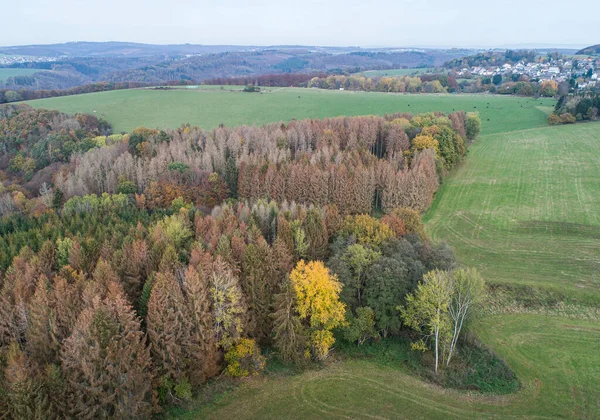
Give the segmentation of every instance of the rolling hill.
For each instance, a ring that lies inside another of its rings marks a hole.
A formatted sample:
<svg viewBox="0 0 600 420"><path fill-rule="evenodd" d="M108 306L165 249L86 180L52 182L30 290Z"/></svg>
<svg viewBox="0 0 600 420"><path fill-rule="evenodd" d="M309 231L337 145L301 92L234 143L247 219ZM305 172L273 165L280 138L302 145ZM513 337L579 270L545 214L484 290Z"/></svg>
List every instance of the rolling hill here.
<svg viewBox="0 0 600 420"><path fill-rule="evenodd" d="M598 45L593 45L582 49L576 52L576 55L599 55L600 53L600 44L596 44Z"/></svg>

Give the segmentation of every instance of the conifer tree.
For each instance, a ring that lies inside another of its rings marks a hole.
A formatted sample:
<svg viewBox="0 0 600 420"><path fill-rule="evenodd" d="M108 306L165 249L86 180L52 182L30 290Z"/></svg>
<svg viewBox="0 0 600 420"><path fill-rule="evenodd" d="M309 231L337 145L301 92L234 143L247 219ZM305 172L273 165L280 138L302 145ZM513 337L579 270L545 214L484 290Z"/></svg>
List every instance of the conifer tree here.
<svg viewBox="0 0 600 420"><path fill-rule="evenodd" d="M198 336L193 335L194 326L188 313L185 300L178 281L172 273L158 273L153 283L152 290L148 304L148 311L146 319L146 324L148 335L151 345L151 353L161 380L169 379L177 383L184 381L191 381L190 374L202 376L202 358L200 344L197 340ZM203 380L199 379L193 382L198 385Z"/></svg>
<svg viewBox="0 0 600 420"><path fill-rule="evenodd" d="M248 321L246 329L249 336L263 341L267 338L271 331L271 324L269 316L271 312L272 297L277 282L275 268L273 262L271 249L262 236L260 236L256 244L251 244L246 247L242 267L241 286L246 298L248 310Z"/></svg>
<svg viewBox="0 0 600 420"><path fill-rule="evenodd" d="M55 265L55 250L53 242L47 239L42 246L38 254L39 260L39 269L40 273L44 275L47 279L51 279L52 277Z"/></svg>
<svg viewBox="0 0 600 420"><path fill-rule="evenodd" d="M94 282L98 290L108 291L110 285L114 283L120 285L120 281L118 276L114 269L104 259L100 259L97 264L92 276Z"/></svg>
<svg viewBox="0 0 600 420"><path fill-rule="evenodd" d="M33 388L29 375L26 356L19 346L15 341L10 344L7 356L7 365L4 374L4 386L7 394L8 410L12 418L34 418L35 412L35 408L31 401L34 396L35 391Z"/></svg>
<svg viewBox="0 0 600 420"><path fill-rule="evenodd" d="M295 307L296 298L293 286L289 280L285 280L280 286L281 292L275 296L275 310L271 316L273 320L274 344L280 356L284 361L299 363L302 359L304 350L306 347L306 332L301 323Z"/></svg>
<svg viewBox="0 0 600 420"><path fill-rule="evenodd" d="M277 219L277 237L287 249L290 255L294 255L295 253L294 238L292 230L289 222L283 215L279 215Z"/></svg>
<svg viewBox="0 0 600 420"><path fill-rule="evenodd" d="M238 198L238 170L235 157L231 155L229 149L227 149L226 154L230 154L226 159L224 175L223 177L228 188L232 198Z"/></svg>
<svg viewBox="0 0 600 420"><path fill-rule="evenodd" d="M29 306L28 317L28 323L26 337L26 348L32 362L41 367L48 363L53 363L57 361L58 344L53 339L52 317L49 299L49 281L43 274L39 279L35 294Z"/></svg>
<svg viewBox="0 0 600 420"><path fill-rule="evenodd" d="M59 346L63 341L70 336L83 306L82 296L85 285L85 280L72 275L70 281L60 275L53 278L53 286L51 289L51 296L49 300L50 308L51 335L55 346Z"/></svg>
<svg viewBox="0 0 600 420"><path fill-rule="evenodd" d="M209 279L210 269L207 267L199 272L193 266L189 266L185 273L183 281L183 289L185 293L185 300L192 326L190 333L192 340L198 344L202 358L202 370L196 373L192 371L192 375L196 375L201 374L200 381L203 381L217 374L219 369L219 355L216 341L213 329L213 317L211 311L211 304ZM190 380L194 383L197 379L192 376Z"/></svg>
<svg viewBox="0 0 600 420"><path fill-rule="evenodd" d="M306 218L304 222L304 228L308 245L307 257L312 260L323 260L326 258L328 251L328 242L327 229L319 210L313 208L307 212Z"/></svg>
<svg viewBox="0 0 600 420"><path fill-rule="evenodd" d="M107 298L103 300L97 298L81 312L71 336L65 341L61 355L62 369L68 384L70 397L70 415L80 418L89 419L110 417L117 418L148 418L155 410L150 353L143 333L140 329L140 323L118 286L111 284Z"/></svg>
<svg viewBox="0 0 600 420"><path fill-rule="evenodd" d="M179 269L180 265L178 258L177 253L172 245L168 245L165 250L163 254L159 264L158 271L164 273L169 273L175 275Z"/></svg>
<svg viewBox="0 0 600 420"><path fill-rule="evenodd" d="M120 256L119 269L119 273L122 281L123 287L127 295L132 302L137 302L141 294L145 280L148 274L150 253L148 248L147 243L144 239L135 239L124 246Z"/></svg>
<svg viewBox="0 0 600 420"><path fill-rule="evenodd" d="M33 369L27 356L17 343L12 343L8 350L7 359L7 366L4 373L4 382L0 387L4 389L5 395L0 395L0 401L5 397L6 408L0 403L0 416L8 415L8 418L21 419L52 420L65 418L67 414L66 384L57 365L47 365L42 371Z"/></svg>

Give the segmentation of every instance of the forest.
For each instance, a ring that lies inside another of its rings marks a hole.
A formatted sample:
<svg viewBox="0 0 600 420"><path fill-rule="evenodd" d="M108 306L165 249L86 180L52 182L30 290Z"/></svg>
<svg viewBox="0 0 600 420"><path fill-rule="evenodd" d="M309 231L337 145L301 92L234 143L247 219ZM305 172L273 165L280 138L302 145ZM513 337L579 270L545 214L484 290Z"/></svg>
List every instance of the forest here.
<svg viewBox="0 0 600 420"><path fill-rule="evenodd" d="M48 52L42 46L40 51L33 50L29 53L58 56L54 61L15 63L10 67L40 69L31 76L10 77L7 81L0 81L0 88L13 91L26 90L52 90L67 89L96 82L164 84L171 82L201 81L216 78L253 77L268 74L357 72L361 70L406 67L428 67L441 65L446 61L467 54L467 50L448 50L400 51L380 49L366 51L359 48L335 48L302 46L258 47L225 46L221 47L199 46L162 46L162 53L149 46L138 45L124 52L118 47L86 46L67 55L57 54L57 50L65 49L63 44ZM10 55L20 51L28 51L26 47L11 49Z"/></svg>
<svg viewBox="0 0 600 420"><path fill-rule="evenodd" d="M64 114L21 106L4 106L0 123L3 170L0 187L0 413L10 418L141 418L189 400L210 378L260 375L269 356L300 366L327 360L338 340L358 344L408 333L416 350L432 349L435 373L452 363L462 342L459 337L481 295L483 280L476 270L460 268L449 246L428 239L419 214L427 208L446 173L460 163L482 125L477 114L410 114L294 121L287 124L205 130L187 125L168 131L139 128L128 134L111 134L109 124L92 116Z"/></svg>

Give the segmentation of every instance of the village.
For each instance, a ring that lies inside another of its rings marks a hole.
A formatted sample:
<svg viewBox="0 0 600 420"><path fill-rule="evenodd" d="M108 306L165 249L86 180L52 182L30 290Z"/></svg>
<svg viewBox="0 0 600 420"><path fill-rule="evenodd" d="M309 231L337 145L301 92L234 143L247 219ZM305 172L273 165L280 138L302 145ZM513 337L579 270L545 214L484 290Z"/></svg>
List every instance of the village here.
<svg viewBox="0 0 600 420"><path fill-rule="evenodd" d="M456 77L459 78L469 79L475 77L492 78L499 75L505 80L538 82L541 83L548 80L552 80L558 83L565 82L570 82L572 89L583 90L592 90L600 88L600 82L599 78L600 68L600 60L590 57L585 58L555 58L548 61L540 62L527 62L523 60L513 64L507 63L497 66L473 66L470 68L463 68L456 72Z"/></svg>
<svg viewBox="0 0 600 420"><path fill-rule="evenodd" d="M37 56L11 55L0 54L0 66L10 66L18 64L30 63L37 62L54 62L58 60L55 57Z"/></svg>

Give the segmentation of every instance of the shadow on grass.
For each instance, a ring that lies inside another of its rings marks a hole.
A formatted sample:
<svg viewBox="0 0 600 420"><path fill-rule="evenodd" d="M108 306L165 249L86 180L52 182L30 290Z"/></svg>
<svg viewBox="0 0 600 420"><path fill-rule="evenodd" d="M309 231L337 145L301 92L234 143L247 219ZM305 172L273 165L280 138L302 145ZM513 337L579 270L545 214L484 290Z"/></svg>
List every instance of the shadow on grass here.
<svg viewBox="0 0 600 420"><path fill-rule="evenodd" d="M426 352L412 351L408 337L400 336L372 342L359 346L354 344L344 343L338 346L339 357L354 359L363 359L384 367L401 370L443 387L464 390L472 390L486 394L501 395L513 393L519 390L519 382L515 375L505 362L484 346L474 339L464 340L454 356L449 366L441 366L437 376L433 371L434 357L431 351Z"/></svg>

